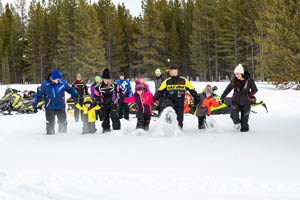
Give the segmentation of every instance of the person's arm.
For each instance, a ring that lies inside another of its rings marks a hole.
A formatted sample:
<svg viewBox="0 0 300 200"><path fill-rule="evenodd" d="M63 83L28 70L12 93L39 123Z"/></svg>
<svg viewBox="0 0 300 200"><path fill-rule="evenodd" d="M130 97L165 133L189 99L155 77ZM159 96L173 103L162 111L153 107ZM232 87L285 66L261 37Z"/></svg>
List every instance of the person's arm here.
<svg viewBox="0 0 300 200"><path fill-rule="evenodd" d="M76 108L80 109L78 110L83 110L84 109L83 106L82 106L78 103L74 106L76 106Z"/></svg>
<svg viewBox="0 0 300 200"><path fill-rule="evenodd" d="M130 81L127 80L128 84L128 95L129 97L133 95L133 94Z"/></svg>
<svg viewBox="0 0 300 200"><path fill-rule="evenodd" d="M34 96L34 100L33 107L36 107L39 102L41 98L43 98L46 92L46 84L42 84L40 88Z"/></svg>
<svg viewBox="0 0 300 200"><path fill-rule="evenodd" d="M70 94L72 95L70 96L77 97L78 97L78 93L77 93L76 89L75 89L71 87L64 81L65 90Z"/></svg>
<svg viewBox="0 0 300 200"><path fill-rule="evenodd" d="M159 99L163 96L165 89L166 91L167 85L167 80L164 80L161 84L157 91L156 96L155 94L154 101L160 100Z"/></svg>
<svg viewBox="0 0 300 200"><path fill-rule="evenodd" d="M87 95L89 95L88 88L85 82L84 84L84 88L86 96Z"/></svg>
<svg viewBox="0 0 300 200"><path fill-rule="evenodd" d="M232 91L233 87L231 81L226 88L221 96L221 99L223 99Z"/></svg>
<svg viewBox="0 0 300 200"><path fill-rule="evenodd" d="M185 80L185 87L188 92L189 90L189 93L193 96L194 100L194 103L195 105L198 104L200 99L198 94L193 85L186 79Z"/></svg>
<svg viewBox="0 0 300 200"><path fill-rule="evenodd" d="M254 96L257 92L258 90L256 85L253 79L250 79L250 87L251 91L250 94L251 96L250 97Z"/></svg>
<svg viewBox="0 0 300 200"><path fill-rule="evenodd" d="M135 98L133 94L132 96L124 98L124 102L127 103L131 103L135 102Z"/></svg>

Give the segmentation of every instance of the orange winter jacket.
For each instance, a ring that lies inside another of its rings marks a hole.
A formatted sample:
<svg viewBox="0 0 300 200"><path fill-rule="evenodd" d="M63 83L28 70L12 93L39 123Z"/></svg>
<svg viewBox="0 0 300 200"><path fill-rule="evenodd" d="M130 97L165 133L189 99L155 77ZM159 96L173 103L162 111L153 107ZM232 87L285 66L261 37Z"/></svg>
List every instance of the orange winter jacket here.
<svg viewBox="0 0 300 200"><path fill-rule="evenodd" d="M207 108L208 112L208 115L212 114L211 113L211 107L218 107L219 105L219 101L218 103L214 97L208 97L210 98L205 97L201 105L202 108Z"/></svg>

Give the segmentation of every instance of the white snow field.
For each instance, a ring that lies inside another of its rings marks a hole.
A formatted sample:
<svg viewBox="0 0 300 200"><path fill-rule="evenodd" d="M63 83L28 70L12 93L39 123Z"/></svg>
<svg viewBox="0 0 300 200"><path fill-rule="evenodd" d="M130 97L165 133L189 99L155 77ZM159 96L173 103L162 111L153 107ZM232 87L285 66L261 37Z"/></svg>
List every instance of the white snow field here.
<svg viewBox="0 0 300 200"><path fill-rule="evenodd" d="M98 130L95 135L81 135L82 123L75 123L74 119L68 118L68 133L51 136L45 135L45 117L43 111L33 114L24 114L5 116L0 116L0 200L167 200L225 200L300 200L300 104L300 92L292 90L278 90L272 85L265 83L257 83L259 91L256 96L258 100L265 100L269 109L269 114L262 109L256 114L250 114L250 133L240 133L234 129L229 115L212 116L215 126L205 131L198 131L197 126L197 117L190 115L186 115L184 121L184 127L182 132L171 126L159 120L152 119L149 132L135 130L136 120L133 115L129 122L122 120L122 130L103 134L100 122L96 123ZM19 90L28 89L35 90L37 85L10 85ZM210 83L219 87L218 93L221 94L228 83ZM199 92L207 83L192 82ZM0 94L2 97L7 86L0 86ZM153 83L149 82L152 90L154 88Z"/></svg>

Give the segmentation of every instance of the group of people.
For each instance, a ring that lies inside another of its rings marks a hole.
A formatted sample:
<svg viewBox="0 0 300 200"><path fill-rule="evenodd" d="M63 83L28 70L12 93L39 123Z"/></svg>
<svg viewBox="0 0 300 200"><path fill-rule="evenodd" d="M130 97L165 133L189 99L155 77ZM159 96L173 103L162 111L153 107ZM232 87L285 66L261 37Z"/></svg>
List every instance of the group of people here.
<svg viewBox="0 0 300 200"><path fill-rule="evenodd" d="M42 84L39 91L35 96L34 106L36 106L38 101L44 97L46 116L46 128L47 134L55 134L55 116L57 116L59 125L58 132L67 132L67 126L64 95L65 91L71 94L72 97L76 99L75 121L79 121L80 116L83 123L82 134L93 133L97 131L95 123L98 119L102 122L103 133L107 132L111 130L110 121L112 122L112 130L121 130L121 124L120 119L124 118L129 121L129 103L135 102L136 105L137 129L149 130L149 125L151 120L153 105L161 111L168 106L172 106L176 112L178 125L181 129L183 128L185 95L187 91L191 94L193 103L191 105L197 110L198 124L198 129L205 129L205 117L210 114L211 107L215 107L223 103L226 96L233 90L231 117L236 128L243 132L249 131L248 121L249 117L251 104L250 99L257 91L255 83L248 72L244 70L243 66L240 63L234 70L234 76L219 99L214 98L212 87L208 84L201 93L197 93L193 85L186 78L179 76L178 67L174 65L169 66L169 77L163 80L161 70L156 68L155 75L155 92L152 94L142 75L135 82L135 91L133 92L130 82L126 79L124 73L119 74L120 79L116 82L112 82L112 78L108 69L104 69L101 77L96 75L95 82L91 85L89 93L87 86L82 79L81 74L78 74L75 82L70 86L63 80L59 70L53 70L46 81ZM205 114L201 114L204 109L206 110Z"/></svg>

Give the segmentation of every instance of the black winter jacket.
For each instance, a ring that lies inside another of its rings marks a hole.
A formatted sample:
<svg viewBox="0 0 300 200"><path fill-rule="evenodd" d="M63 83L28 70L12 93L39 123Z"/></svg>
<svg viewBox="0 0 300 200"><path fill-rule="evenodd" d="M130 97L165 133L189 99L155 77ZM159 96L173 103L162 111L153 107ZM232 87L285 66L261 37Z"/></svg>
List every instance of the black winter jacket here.
<svg viewBox="0 0 300 200"><path fill-rule="evenodd" d="M256 85L253 79L251 77L250 79L250 74L247 72L245 72L244 76L243 74L244 79L243 81L239 80L235 77L233 78L221 96L221 99L223 99L230 93L233 88L234 90L234 92L232 98L232 103L241 106L246 105L250 105L251 103L250 98L256 94L258 90Z"/></svg>

